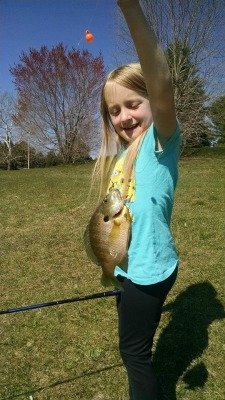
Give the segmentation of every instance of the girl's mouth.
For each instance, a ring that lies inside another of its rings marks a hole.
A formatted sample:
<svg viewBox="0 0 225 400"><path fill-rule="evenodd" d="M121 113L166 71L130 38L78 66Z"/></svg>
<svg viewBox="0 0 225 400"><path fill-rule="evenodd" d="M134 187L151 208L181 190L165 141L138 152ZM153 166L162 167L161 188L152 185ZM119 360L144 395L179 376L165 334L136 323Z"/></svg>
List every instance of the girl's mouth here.
<svg viewBox="0 0 225 400"><path fill-rule="evenodd" d="M140 125L138 124L134 124L136 125L133 125L130 127L123 128L125 132L131 132L132 131Z"/></svg>

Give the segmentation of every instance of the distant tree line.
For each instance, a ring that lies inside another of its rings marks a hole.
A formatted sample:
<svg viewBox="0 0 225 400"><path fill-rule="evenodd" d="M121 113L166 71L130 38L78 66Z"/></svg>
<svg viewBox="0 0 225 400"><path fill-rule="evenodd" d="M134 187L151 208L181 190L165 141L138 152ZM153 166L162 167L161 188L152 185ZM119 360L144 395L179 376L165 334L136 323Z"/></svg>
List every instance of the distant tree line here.
<svg viewBox="0 0 225 400"><path fill-rule="evenodd" d="M64 161L61 155L53 150L51 150L44 154L43 152L39 151L29 144L29 142L21 141L15 143L11 142L11 150L9 154L8 145L4 142L0 142L0 169L10 170L14 170L26 168L33 168L46 167L60 165L64 163ZM72 162L75 164L78 163L91 160L91 157L74 158Z"/></svg>
<svg viewBox="0 0 225 400"><path fill-rule="evenodd" d="M217 97L212 103L209 108L209 114L216 130L219 138L219 143L225 143L225 94L221 96Z"/></svg>

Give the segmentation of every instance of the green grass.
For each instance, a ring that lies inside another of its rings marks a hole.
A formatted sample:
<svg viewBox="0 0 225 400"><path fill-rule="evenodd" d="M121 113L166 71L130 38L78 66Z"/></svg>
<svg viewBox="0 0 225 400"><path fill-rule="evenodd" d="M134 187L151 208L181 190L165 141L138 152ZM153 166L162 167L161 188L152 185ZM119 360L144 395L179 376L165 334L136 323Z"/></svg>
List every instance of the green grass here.
<svg viewBox="0 0 225 400"><path fill-rule="evenodd" d="M180 267L178 279L166 302L154 347L154 359L155 367L172 400L219 400L225 398L224 366L224 311L222 306L224 287L224 181L221 176L224 172L224 157L222 153L216 156L209 152L182 159L180 163L180 179L177 191L172 228L180 255ZM74 166L14 171L0 171L0 249L1 309L83 295L105 290L100 285L100 270L89 261L84 251L82 237L85 226L94 207L94 202L87 202L92 164ZM117 348L117 320L114 297L92 300L14 314L1 315L1 345L0 356L1 374L0 399L29 399L30 395L39 400L127 400L126 374Z"/></svg>

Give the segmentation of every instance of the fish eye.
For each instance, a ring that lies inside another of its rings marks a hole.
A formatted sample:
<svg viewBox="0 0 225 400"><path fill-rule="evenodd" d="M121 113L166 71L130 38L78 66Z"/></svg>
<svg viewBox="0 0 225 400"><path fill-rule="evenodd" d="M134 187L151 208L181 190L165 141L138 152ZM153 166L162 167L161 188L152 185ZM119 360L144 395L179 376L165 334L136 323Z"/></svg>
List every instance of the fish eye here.
<svg viewBox="0 0 225 400"><path fill-rule="evenodd" d="M108 222L109 220L109 216L104 216L104 222Z"/></svg>

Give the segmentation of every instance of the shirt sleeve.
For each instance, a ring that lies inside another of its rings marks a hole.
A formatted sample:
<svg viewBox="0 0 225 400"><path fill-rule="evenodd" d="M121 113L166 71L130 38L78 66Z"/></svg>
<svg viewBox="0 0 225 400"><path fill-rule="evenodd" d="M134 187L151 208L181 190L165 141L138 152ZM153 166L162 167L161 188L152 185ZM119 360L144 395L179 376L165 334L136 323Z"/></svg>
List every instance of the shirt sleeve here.
<svg viewBox="0 0 225 400"><path fill-rule="evenodd" d="M155 150L156 157L157 156L162 157L167 154L171 152L175 152L179 150L180 150L181 140L181 131L180 126L178 121L177 120L176 130L166 142L162 150ZM153 124L153 129L155 141L155 144L157 144L158 136L156 129Z"/></svg>

